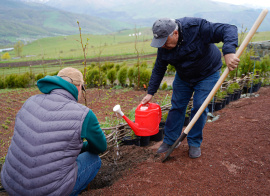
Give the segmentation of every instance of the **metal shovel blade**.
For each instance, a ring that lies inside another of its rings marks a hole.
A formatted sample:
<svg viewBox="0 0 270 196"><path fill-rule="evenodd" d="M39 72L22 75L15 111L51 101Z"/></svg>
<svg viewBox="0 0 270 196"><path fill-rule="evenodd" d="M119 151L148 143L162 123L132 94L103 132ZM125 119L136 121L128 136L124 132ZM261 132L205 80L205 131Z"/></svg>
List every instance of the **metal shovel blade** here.
<svg viewBox="0 0 270 196"><path fill-rule="evenodd" d="M186 138L187 134L184 133L184 131L181 135L170 148L163 159L162 162L165 162L169 156L173 151L174 149L180 145L182 141Z"/></svg>

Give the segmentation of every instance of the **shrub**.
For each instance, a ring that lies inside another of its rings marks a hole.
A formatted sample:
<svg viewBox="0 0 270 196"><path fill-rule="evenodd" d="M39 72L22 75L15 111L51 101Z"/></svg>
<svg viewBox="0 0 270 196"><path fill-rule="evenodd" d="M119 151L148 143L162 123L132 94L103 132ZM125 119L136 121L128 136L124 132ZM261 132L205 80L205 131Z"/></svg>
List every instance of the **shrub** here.
<svg viewBox="0 0 270 196"><path fill-rule="evenodd" d="M236 82L232 83L227 87L227 93L230 94L234 93L234 89L235 90L240 88L240 85Z"/></svg>
<svg viewBox="0 0 270 196"><path fill-rule="evenodd" d="M109 62L105 62L105 64L101 66L102 73L103 72L105 72L106 73L113 68L114 68L114 63Z"/></svg>
<svg viewBox="0 0 270 196"><path fill-rule="evenodd" d="M130 88L134 82L135 78L134 74L135 72L135 67L130 67L128 70L128 74L129 84Z"/></svg>
<svg viewBox="0 0 270 196"><path fill-rule="evenodd" d="M54 76L58 74L59 71L58 71L51 73L50 76Z"/></svg>
<svg viewBox="0 0 270 196"><path fill-rule="evenodd" d="M28 87L31 80L30 74L28 72L22 75L18 75L15 80L15 87L24 88Z"/></svg>
<svg viewBox="0 0 270 196"><path fill-rule="evenodd" d="M148 66L146 61L144 61L142 62L140 67L143 68L147 68Z"/></svg>
<svg viewBox="0 0 270 196"><path fill-rule="evenodd" d="M98 86L105 85L107 84L106 78L104 73L99 74L99 70L97 67L93 69L88 69L88 71L86 73L86 77L85 81L88 86L96 86L94 87ZM99 82L100 80L100 84Z"/></svg>
<svg viewBox="0 0 270 196"><path fill-rule="evenodd" d="M37 82L40 78L41 79L45 77L43 73L38 73L40 74L36 75L35 79Z"/></svg>
<svg viewBox="0 0 270 196"><path fill-rule="evenodd" d="M162 85L161 89L164 90L166 90L168 86L166 80Z"/></svg>
<svg viewBox="0 0 270 196"><path fill-rule="evenodd" d="M6 76L5 80L6 86L6 87L11 88L15 88L16 86L16 80L17 74L13 74Z"/></svg>
<svg viewBox="0 0 270 196"><path fill-rule="evenodd" d="M97 86L99 82L99 72L98 68L93 68L95 69L91 69L87 71L86 76L86 81L85 81L87 85L92 86Z"/></svg>
<svg viewBox="0 0 270 196"><path fill-rule="evenodd" d="M2 59L5 60L9 60L11 58L8 52L7 52L3 54Z"/></svg>
<svg viewBox="0 0 270 196"><path fill-rule="evenodd" d="M0 89L4 89L6 87L5 84L5 79L2 77L0 77Z"/></svg>
<svg viewBox="0 0 270 196"><path fill-rule="evenodd" d="M140 69L140 78L139 87L143 86L143 84L148 84L150 80L151 75L151 71L147 69ZM138 71L137 67L134 73L134 81L137 85L138 85L138 82L135 82L135 81L138 81Z"/></svg>
<svg viewBox="0 0 270 196"><path fill-rule="evenodd" d="M169 75L173 75L176 71L176 70L174 66L169 64L167 68L167 74Z"/></svg>
<svg viewBox="0 0 270 196"><path fill-rule="evenodd" d="M90 69L91 69L95 67L97 65L95 63L91 63L90 66L90 67L87 68Z"/></svg>
<svg viewBox="0 0 270 196"><path fill-rule="evenodd" d="M101 77L101 82L102 84L100 85L105 86L107 85L107 80L104 74L102 74Z"/></svg>
<svg viewBox="0 0 270 196"><path fill-rule="evenodd" d="M118 73L118 77L117 77L120 84L123 86L126 84L127 76L127 67L125 66L121 68L120 69Z"/></svg>
<svg viewBox="0 0 270 196"><path fill-rule="evenodd" d="M254 56L254 50L252 49L249 51L248 51L245 49L242 55L241 55L239 64L238 68L240 72L240 75L245 74L245 75L253 70L254 63L253 62L250 58L250 56Z"/></svg>
<svg viewBox="0 0 270 196"><path fill-rule="evenodd" d="M115 67L117 72L120 70L121 66L122 65L116 64Z"/></svg>
<svg viewBox="0 0 270 196"><path fill-rule="evenodd" d="M114 82L117 78L117 73L115 68L111 69L110 69L107 74L107 77L111 85L113 85Z"/></svg>
<svg viewBox="0 0 270 196"><path fill-rule="evenodd" d="M121 63L123 64L116 64L115 67L117 72L123 67L127 66L126 63L126 62Z"/></svg>
<svg viewBox="0 0 270 196"><path fill-rule="evenodd" d="M219 88L218 90L215 95L215 96L217 100L224 99L227 93L226 91L221 91Z"/></svg>

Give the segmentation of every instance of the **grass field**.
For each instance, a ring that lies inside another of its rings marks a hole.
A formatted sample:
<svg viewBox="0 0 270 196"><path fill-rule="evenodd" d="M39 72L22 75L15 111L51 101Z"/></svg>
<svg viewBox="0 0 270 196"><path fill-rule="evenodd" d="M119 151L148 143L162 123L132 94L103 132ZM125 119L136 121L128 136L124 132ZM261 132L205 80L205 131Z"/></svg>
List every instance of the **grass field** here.
<svg viewBox="0 0 270 196"><path fill-rule="evenodd" d="M136 32L141 34L137 37L138 42L137 45L140 52L147 54L156 52L156 49L151 47L150 43L152 36L152 34L149 29L144 28L144 29L124 31L113 34L103 35L98 35L82 34L83 41L83 45L87 43L87 39L89 39L88 44L87 57L91 58L99 55L100 51L102 51L101 56L114 56L131 54L135 54L135 36L130 36ZM50 37L37 40L31 43L24 46L23 49L22 56L31 56L31 57L20 59L20 61L24 60L31 61L29 60L46 59L75 59L83 57L82 46L80 42L80 36L78 33L77 35L65 36ZM14 51L10 52L11 57L15 57ZM3 55L3 52L0 54Z"/></svg>
<svg viewBox="0 0 270 196"><path fill-rule="evenodd" d="M70 61L79 60L83 61L84 60L82 48L80 41L80 36L78 33L77 35L65 36L50 37L37 40L24 46L22 54L23 58L4 61L0 61L0 66L2 62L6 64L16 62L21 62L25 63L25 66L17 67L7 66L3 68L0 68L0 76L7 75L14 73L23 73L31 71L35 73L50 73L58 71ZM136 56L135 43L137 37L132 35L139 32L140 34L137 38L137 42L136 47L140 54L140 55L151 54L156 54L157 49L150 46L152 35L151 29L147 28L137 29L121 31L114 34L102 35L96 35L82 34L83 44L88 43L87 52L87 58L108 57L119 56L123 57L132 56ZM270 32L259 32L254 35L252 42L270 40ZM46 63L42 65L40 62L30 66L29 61L33 61L42 60L55 60L55 63ZM69 64L69 66L77 67L82 70L83 66L80 62L75 64ZM136 61L136 59L127 61L127 65L133 65ZM150 59L140 59L143 60L149 61L150 65L154 62L154 58ZM15 57L14 51L9 52L11 57ZM221 42L216 45L220 48L223 46ZM243 39L240 34L239 40ZM3 51L0 55L1 57L4 53ZM120 61L115 63L121 63Z"/></svg>

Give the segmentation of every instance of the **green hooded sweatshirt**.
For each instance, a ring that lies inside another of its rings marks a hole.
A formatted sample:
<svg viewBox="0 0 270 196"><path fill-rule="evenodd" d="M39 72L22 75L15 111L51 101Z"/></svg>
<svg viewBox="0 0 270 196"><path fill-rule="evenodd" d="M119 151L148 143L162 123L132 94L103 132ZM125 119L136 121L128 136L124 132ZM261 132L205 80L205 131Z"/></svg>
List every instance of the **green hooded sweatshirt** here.
<svg viewBox="0 0 270 196"><path fill-rule="evenodd" d="M106 138L100 126L96 116L91 109L90 109L87 115L84 120L81 132L81 138L87 140L83 143L82 152L87 151L97 154L102 153L107 149L107 145ZM78 91L76 86L70 83L58 76L47 76L42 79L38 80L37 85L40 91L45 94L49 94L52 90L57 89L63 89L67 91L72 94L72 95L78 102Z"/></svg>

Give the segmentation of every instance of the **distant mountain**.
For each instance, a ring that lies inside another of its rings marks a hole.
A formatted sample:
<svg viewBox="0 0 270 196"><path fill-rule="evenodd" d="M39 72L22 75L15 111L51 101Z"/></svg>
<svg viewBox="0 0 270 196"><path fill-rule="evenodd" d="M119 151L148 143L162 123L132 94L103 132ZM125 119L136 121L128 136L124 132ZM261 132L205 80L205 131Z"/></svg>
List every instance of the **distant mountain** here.
<svg viewBox="0 0 270 196"><path fill-rule="evenodd" d="M204 18L212 22L221 22L235 24L240 31L245 29L249 30L259 15L261 10L243 6L240 6L206 0L137 0L58 0L0 0L0 45L10 45L17 40L29 40L47 36L78 34L78 30L77 21L79 21L82 28L82 33L101 34L112 33L124 29L146 27L150 28L155 20L162 17L179 18L187 16ZM269 13L257 31L270 31L270 14Z"/></svg>
<svg viewBox="0 0 270 196"><path fill-rule="evenodd" d="M207 0L164 0L121 0L81 0L79 1L75 0L47 0L44 4L64 10L76 13L86 14L107 19L114 19L119 21L128 22L134 25L141 26L147 26L151 27L154 21L158 18L164 17L175 18L179 18L187 16L196 17L201 17L213 22L220 22L231 23L237 25L239 29L243 26L245 28L250 29L256 19L262 10L258 9L254 9L250 7L235 5ZM259 29L259 31L270 31L270 13L267 17Z"/></svg>
<svg viewBox="0 0 270 196"><path fill-rule="evenodd" d="M11 45L18 40L28 40L49 36L64 35L79 34L79 31L77 21L79 21L82 29L82 33L101 34L105 34L118 31L125 28L132 28L133 26L127 23L106 19L99 18L95 16L72 13L66 11L62 11L44 4L29 2L22 2L18 0L0 0L0 45L4 46Z"/></svg>

